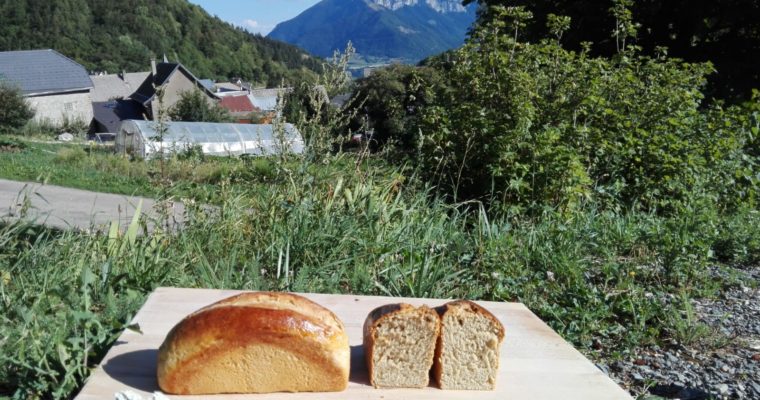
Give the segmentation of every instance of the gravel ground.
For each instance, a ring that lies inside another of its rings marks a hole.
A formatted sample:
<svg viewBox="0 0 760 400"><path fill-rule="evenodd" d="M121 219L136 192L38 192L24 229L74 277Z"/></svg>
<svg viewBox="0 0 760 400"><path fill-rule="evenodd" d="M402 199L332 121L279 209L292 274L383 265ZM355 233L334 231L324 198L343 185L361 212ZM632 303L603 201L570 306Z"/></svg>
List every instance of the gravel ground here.
<svg viewBox="0 0 760 400"><path fill-rule="evenodd" d="M689 345L675 343L662 346L652 346L637 350L635 358L598 366L630 390L632 394L648 399L660 398L690 400L715 399L760 399L760 289L753 282L760 282L760 266L749 269L737 271L745 275L741 285L728 289L717 299L692 301L696 315L713 333L709 340ZM714 274L726 273L715 269Z"/></svg>

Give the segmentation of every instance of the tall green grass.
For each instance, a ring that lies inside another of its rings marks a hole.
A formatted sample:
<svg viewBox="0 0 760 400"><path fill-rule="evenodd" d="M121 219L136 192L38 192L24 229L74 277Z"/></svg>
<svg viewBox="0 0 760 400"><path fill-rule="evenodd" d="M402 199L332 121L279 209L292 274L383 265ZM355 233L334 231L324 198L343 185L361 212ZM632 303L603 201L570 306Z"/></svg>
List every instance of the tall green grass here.
<svg viewBox="0 0 760 400"><path fill-rule="evenodd" d="M278 167L272 184L266 189L244 195L221 183L219 208L210 209L190 200L186 224L180 231L158 230L146 233L147 221L141 220L131 227L95 235L51 231L16 223L0 228L0 394L22 398L70 398L152 290L159 286L169 286L475 299L523 302L566 338L592 356L616 356L639 345L670 338L699 339L685 335L692 320L671 317L685 311L682 299L711 295L730 282L714 281L706 268L719 260L729 263L757 259L760 235L747 224L758 219L754 210L723 224L716 214L697 208L676 218L620 211L597 212L591 205L571 215L550 211L535 219L503 216L495 218L476 203L450 205L433 197L424 185L397 173L354 167L343 159L344 169L299 165Z"/></svg>

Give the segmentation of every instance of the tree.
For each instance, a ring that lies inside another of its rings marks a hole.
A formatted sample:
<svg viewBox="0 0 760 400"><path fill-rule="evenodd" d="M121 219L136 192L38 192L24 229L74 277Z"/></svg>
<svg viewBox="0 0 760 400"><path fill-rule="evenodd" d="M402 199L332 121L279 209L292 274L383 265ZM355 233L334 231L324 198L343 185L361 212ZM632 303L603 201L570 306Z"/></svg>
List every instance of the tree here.
<svg viewBox="0 0 760 400"><path fill-rule="evenodd" d="M356 114L351 126L352 130L358 130L365 122L374 132L373 139L382 145L388 142L393 142L405 150L412 150L418 131L416 122L421 112L427 105L435 103L436 99L447 89L440 72L436 69L429 67L418 67L399 65L389 67L377 70L370 76L359 81L351 101L357 105L362 105Z"/></svg>
<svg viewBox="0 0 760 400"><path fill-rule="evenodd" d="M34 112L29 106L18 89L11 86L0 81L0 134L7 134L16 133L34 116Z"/></svg>
<svg viewBox="0 0 760 400"><path fill-rule="evenodd" d="M179 101L173 106L169 112L169 117L175 121L202 122L231 122L232 119L226 110L215 104L210 104L204 94L200 90L196 89L191 91L183 92Z"/></svg>

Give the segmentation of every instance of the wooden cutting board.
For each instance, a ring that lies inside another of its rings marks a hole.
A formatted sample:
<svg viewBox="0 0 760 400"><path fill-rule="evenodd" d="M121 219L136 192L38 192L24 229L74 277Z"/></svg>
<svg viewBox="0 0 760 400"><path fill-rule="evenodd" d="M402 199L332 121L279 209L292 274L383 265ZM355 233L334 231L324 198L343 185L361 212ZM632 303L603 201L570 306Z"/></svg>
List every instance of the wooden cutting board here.
<svg viewBox="0 0 760 400"><path fill-rule="evenodd" d="M284 393L257 395L181 396L168 396L172 399L190 399L211 398L221 400L235 399L290 400L313 399L425 399L436 400L459 399L527 400L556 399L600 400L631 399L629 395L523 305L518 303L478 302L501 320L507 331L502 349L499 374L496 391L444 391L433 386L423 389L375 389L369 385L362 347L362 325L367 314L377 306L397 302L405 302L415 305L426 304L433 307L443 304L446 300L315 294L303 295L328 308L338 315L345 324L352 349L350 382L347 391L335 393ZM146 397L157 390L156 371L157 350L170 329L185 316L202 307L241 292L237 291L194 289L158 288L148 299L133 321L139 324L143 334L126 330L109 351L99 367L95 370L76 399L80 400L101 399L113 399L115 392L130 390Z"/></svg>

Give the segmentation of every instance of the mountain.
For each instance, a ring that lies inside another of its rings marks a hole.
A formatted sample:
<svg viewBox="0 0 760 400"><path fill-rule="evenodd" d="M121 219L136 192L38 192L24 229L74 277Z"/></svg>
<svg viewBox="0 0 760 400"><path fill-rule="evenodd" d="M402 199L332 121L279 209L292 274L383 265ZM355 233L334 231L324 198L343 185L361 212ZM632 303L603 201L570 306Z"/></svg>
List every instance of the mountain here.
<svg viewBox="0 0 760 400"><path fill-rule="evenodd" d="M457 0L323 0L291 20L279 24L267 37L296 45L318 56L327 57L332 55L335 50L344 50L348 41L352 42L358 53L364 56L387 58L397 58L414 61L460 46L464 40L468 29L475 19L476 5L465 7Z"/></svg>
<svg viewBox="0 0 760 400"><path fill-rule="evenodd" d="M320 68L319 60L290 45L249 33L208 14L203 9L184 0L0 0L0 51L30 49L52 48L73 59L92 71L144 71L149 69L151 56L161 58L165 55L171 60L183 63L198 77L222 79L237 77L263 84L279 84L282 79L292 81L312 74Z"/></svg>

